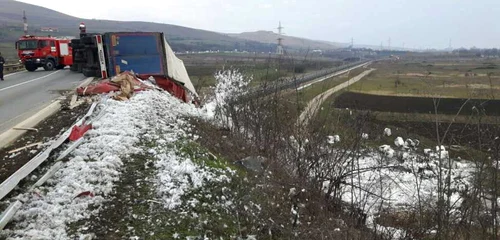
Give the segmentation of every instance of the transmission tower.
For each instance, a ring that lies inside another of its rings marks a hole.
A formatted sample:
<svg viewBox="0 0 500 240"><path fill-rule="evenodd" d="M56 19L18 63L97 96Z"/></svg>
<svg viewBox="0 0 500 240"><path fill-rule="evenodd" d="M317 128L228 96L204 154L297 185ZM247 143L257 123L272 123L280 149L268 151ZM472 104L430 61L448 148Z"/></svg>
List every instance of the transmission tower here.
<svg viewBox="0 0 500 240"><path fill-rule="evenodd" d="M278 34L279 36L277 40L278 40L277 52L275 52L279 55L283 55L284 54L283 41L283 37L282 39L283 32L281 31L285 28L283 27L282 26L280 21L279 24L279 25L277 29L278 29Z"/></svg>
<svg viewBox="0 0 500 240"><path fill-rule="evenodd" d="M26 15L24 9L23 12L23 16L24 30L24 34L27 35L28 33L28 25Z"/></svg>

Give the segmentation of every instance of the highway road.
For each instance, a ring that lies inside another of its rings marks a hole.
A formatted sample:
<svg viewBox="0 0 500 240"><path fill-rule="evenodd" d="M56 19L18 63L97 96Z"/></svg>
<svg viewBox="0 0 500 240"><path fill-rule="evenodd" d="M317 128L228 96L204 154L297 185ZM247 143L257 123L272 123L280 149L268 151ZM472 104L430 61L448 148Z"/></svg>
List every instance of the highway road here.
<svg viewBox="0 0 500 240"><path fill-rule="evenodd" d="M350 79L349 80L338 85L320 94L310 101L306 107L300 115L297 123L298 125L302 124L306 125L314 117L321 106L330 96L339 91L342 90L359 81L372 72L377 69L373 69L367 70L355 77Z"/></svg>
<svg viewBox="0 0 500 240"><path fill-rule="evenodd" d="M28 118L35 113L49 104L55 99L61 96L61 91L71 90L78 86L85 78L82 73L75 73L66 68L62 70L52 71L45 71L40 67L37 71L33 72L24 71L5 75L5 81L0 81L0 134Z"/></svg>

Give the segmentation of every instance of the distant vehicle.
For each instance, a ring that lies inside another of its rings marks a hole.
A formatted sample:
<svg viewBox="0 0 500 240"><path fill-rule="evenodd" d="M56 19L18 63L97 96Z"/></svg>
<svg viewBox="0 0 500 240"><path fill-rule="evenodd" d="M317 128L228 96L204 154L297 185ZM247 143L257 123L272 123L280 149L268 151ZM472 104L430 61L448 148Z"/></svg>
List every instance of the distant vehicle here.
<svg viewBox="0 0 500 240"><path fill-rule="evenodd" d="M66 66L71 66L73 63L72 50L70 46L70 39L47 36L40 36L26 35L19 38L16 42L16 47L20 61L28 71L32 72L42 66L47 72L55 69L62 69Z"/></svg>

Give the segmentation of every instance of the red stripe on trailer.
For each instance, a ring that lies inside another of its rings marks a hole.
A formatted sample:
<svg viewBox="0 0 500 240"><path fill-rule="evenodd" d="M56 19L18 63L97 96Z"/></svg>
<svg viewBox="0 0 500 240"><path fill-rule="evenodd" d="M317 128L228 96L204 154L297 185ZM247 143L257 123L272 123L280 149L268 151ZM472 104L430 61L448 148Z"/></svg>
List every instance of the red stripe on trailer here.
<svg viewBox="0 0 500 240"><path fill-rule="evenodd" d="M101 35L97 35L96 37L97 39L97 43L102 43L102 39Z"/></svg>
<svg viewBox="0 0 500 240"><path fill-rule="evenodd" d="M101 76L102 74L102 79L106 79L107 77L107 72L106 71L102 71Z"/></svg>

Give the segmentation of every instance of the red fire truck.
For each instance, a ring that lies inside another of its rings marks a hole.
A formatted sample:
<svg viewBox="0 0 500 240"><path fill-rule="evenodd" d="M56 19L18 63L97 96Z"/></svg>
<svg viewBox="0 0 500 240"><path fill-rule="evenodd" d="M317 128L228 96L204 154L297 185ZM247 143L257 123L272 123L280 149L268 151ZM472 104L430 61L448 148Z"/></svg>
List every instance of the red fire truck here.
<svg viewBox="0 0 500 240"><path fill-rule="evenodd" d="M71 66L73 63L72 50L70 46L71 39L58 38L49 36L45 37L41 36L24 35L16 43L16 48L18 52L18 57L28 71L34 71L40 67L43 67L47 72L55 69L62 69L66 66Z"/></svg>

